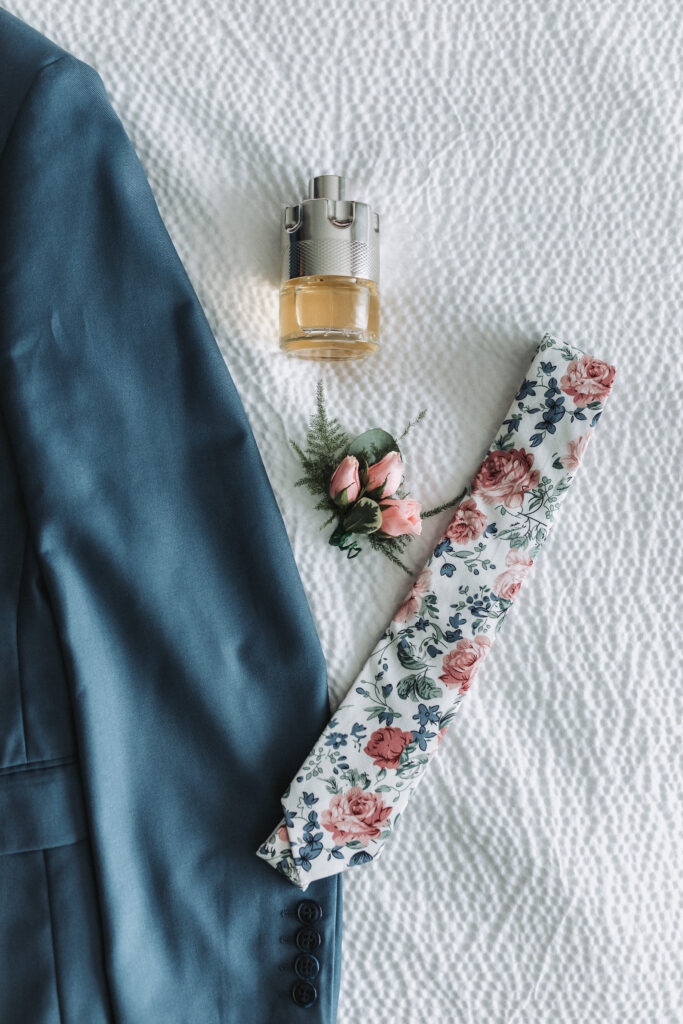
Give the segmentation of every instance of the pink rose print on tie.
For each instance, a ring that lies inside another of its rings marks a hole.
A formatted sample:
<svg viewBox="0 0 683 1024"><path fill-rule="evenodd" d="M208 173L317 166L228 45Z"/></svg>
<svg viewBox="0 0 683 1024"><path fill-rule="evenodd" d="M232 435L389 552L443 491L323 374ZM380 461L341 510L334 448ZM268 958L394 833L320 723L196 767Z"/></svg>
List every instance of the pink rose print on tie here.
<svg viewBox="0 0 683 1024"><path fill-rule="evenodd" d="M413 583L407 598L399 607L393 617L393 622L402 622L418 613L423 598L430 589L431 583L431 570L425 567L417 577Z"/></svg>
<svg viewBox="0 0 683 1024"><path fill-rule="evenodd" d="M577 470L590 440L591 432L590 432L575 440L570 440L568 444L568 452L564 455L560 457L560 463L566 470L572 473Z"/></svg>
<svg viewBox="0 0 683 1024"><path fill-rule="evenodd" d="M343 844L357 839L364 847L371 840L380 836L382 824L391 813L392 807L385 805L380 795L365 791L358 785L345 792L334 795L330 801L330 807L322 811L321 822L323 828L333 833L333 839L336 844Z"/></svg>
<svg viewBox="0 0 683 1024"><path fill-rule="evenodd" d="M509 567L497 576L492 587L493 593L502 598L510 601L514 600L525 578L533 564L533 560L529 556L519 549L512 549L506 554L505 565Z"/></svg>
<svg viewBox="0 0 683 1024"><path fill-rule="evenodd" d="M491 646L491 639L485 635L479 635L472 640L465 638L459 640L454 649L444 656L442 664L444 671L439 677L447 687L457 687L460 694L466 693L470 686L482 662Z"/></svg>
<svg viewBox="0 0 683 1024"><path fill-rule="evenodd" d="M584 407L593 401L604 402L610 393L616 370L614 366L585 354L580 359L570 362L567 368L567 372L560 378L560 388L566 394L573 397L577 406Z"/></svg>
<svg viewBox="0 0 683 1024"><path fill-rule="evenodd" d="M413 739L413 734L395 727L386 727L373 732L364 750L373 760L374 764L381 768L394 769L399 767L401 753L404 749Z"/></svg>
<svg viewBox="0 0 683 1024"><path fill-rule="evenodd" d="M487 516L478 509L475 499L470 497L461 502L446 529L445 536L459 544L463 545L478 539L485 530L487 523Z"/></svg>
<svg viewBox="0 0 683 1024"><path fill-rule="evenodd" d="M522 506L525 492L533 489L539 482L541 472L532 469L535 456L523 449L506 450L497 450L490 452L482 464L473 481L472 491L477 493L486 504L494 505L500 500L508 509L518 509Z"/></svg>

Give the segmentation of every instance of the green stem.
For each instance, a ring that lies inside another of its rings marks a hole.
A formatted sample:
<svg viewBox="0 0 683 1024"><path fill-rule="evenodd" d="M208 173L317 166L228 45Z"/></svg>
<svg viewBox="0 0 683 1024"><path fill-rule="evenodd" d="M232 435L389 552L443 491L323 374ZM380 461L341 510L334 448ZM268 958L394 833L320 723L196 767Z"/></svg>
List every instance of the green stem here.
<svg viewBox="0 0 683 1024"><path fill-rule="evenodd" d="M411 428L422 420L426 414L427 411L426 408L421 410L415 420L409 422L400 436L398 440L402 440L408 433Z"/></svg>
<svg viewBox="0 0 683 1024"><path fill-rule="evenodd" d="M448 508L460 503L460 502L467 493L468 489L466 486L459 495L451 500L429 510L421 513L421 518L424 519L438 514Z"/></svg>

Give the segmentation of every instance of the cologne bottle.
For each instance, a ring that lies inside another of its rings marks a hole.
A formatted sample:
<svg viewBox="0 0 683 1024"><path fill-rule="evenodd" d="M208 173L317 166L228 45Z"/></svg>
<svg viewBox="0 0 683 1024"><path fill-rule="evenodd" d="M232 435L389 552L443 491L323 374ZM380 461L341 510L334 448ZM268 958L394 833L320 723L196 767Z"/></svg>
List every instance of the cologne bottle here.
<svg viewBox="0 0 683 1024"><path fill-rule="evenodd" d="M379 345L379 216L367 203L344 199L344 177L336 175L319 175L309 180L308 198L282 211L281 226L280 348L289 355L310 359L358 359L373 353Z"/></svg>

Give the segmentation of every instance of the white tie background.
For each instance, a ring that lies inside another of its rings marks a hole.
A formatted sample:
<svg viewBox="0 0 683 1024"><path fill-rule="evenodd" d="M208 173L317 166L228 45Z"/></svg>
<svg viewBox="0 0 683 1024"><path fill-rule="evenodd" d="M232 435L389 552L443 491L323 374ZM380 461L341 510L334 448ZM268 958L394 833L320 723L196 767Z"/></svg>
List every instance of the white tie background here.
<svg viewBox="0 0 683 1024"><path fill-rule="evenodd" d="M682 118L683 21L677 0L478 2L287 3L148 0L14 0L10 10L98 69L144 165L166 225L198 293L244 404L282 511L328 662L333 707L350 685L409 583L407 577L369 549L352 562L327 544L306 491L292 487L300 469L286 438L302 438L320 371L326 382L329 407L355 433L375 424L398 432L425 405L429 415L405 440L410 492L429 507L455 494L469 479L504 414L544 330L617 365L613 395L555 528L476 683L380 863L346 874L340 1024L673 1024L683 1019L681 731L683 695L681 604L683 471ZM277 352L279 210L304 196L309 174L347 174L348 194L379 209L382 228L382 351L362 365L321 367L287 360ZM428 520L409 557L417 569L449 517Z"/></svg>

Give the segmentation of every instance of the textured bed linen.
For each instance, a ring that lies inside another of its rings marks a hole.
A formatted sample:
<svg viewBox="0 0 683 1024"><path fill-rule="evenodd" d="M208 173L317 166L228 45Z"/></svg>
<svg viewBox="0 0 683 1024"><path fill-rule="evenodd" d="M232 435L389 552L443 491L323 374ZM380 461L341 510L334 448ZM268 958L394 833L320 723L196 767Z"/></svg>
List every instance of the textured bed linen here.
<svg viewBox="0 0 683 1024"><path fill-rule="evenodd" d="M486 670L417 796L397 840L380 861L345 879L344 944L339 1024L630 1024L673 1024L683 1018L680 868L683 858L680 787L683 656L680 620L681 360L681 17L675 0L621 3L395 3L330 5L245 3L23 0L8 8L98 69L143 162L167 227L192 279L241 395L282 510L327 658L332 701L340 701L406 587L406 576L369 550L350 563L317 532L321 519L303 490L292 487L299 470L286 436L302 436L320 368L284 360L276 351L279 205L297 200L311 173L347 173L350 195L372 202L382 215L382 351L364 365L322 368L331 408L354 434L374 424L398 431L424 405L429 415L408 437L405 452L412 495L433 506L466 485L544 330L619 365L619 378L597 447L583 461L607 483L570 494L563 528L551 539L506 642L491 653ZM418 568L449 518L428 520L410 555Z"/></svg>

